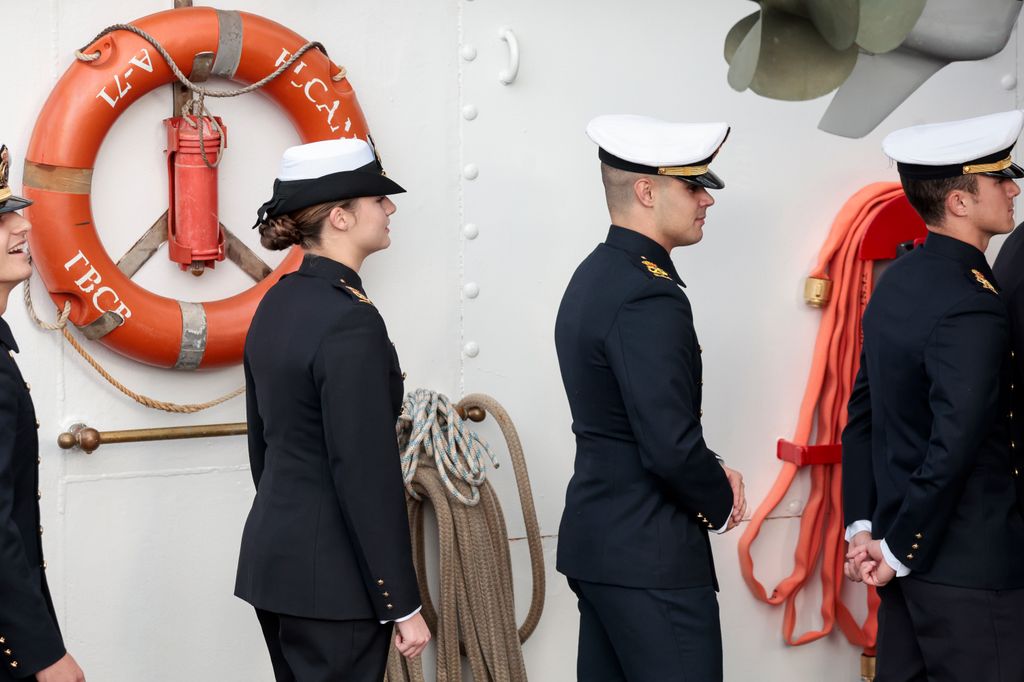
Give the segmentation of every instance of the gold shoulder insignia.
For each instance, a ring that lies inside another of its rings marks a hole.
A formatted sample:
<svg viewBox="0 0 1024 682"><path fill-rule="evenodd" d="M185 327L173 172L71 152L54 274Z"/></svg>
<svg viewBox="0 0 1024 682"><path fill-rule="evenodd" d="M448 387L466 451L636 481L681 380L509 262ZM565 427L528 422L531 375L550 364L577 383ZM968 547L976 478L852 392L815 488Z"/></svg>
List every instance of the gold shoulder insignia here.
<svg viewBox="0 0 1024 682"><path fill-rule="evenodd" d="M358 300L369 305L373 305L372 301L365 296L365 294L358 289L345 283L345 280L341 280L345 287L345 289L352 293Z"/></svg>
<svg viewBox="0 0 1024 682"><path fill-rule="evenodd" d="M645 257L643 257L641 262L653 276L672 280L672 277L663 269Z"/></svg>
<svg viewBox="0 0 1024 682"><path fill-rule="evenodd" d="M972 269L971 271L974 276L976 280L983 288L988 290L993 293L998 295L998 291L996 289L978 269Z"/></svg>

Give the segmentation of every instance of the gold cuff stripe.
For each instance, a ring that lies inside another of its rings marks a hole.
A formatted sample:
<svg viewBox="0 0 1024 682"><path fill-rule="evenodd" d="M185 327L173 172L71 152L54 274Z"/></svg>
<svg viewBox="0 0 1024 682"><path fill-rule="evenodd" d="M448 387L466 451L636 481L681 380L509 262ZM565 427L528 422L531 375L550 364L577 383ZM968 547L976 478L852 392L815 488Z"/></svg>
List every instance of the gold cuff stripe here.
<svg viewBox="0 0 1024 682"><path fill-rule="evenodd" d="M994 172L1003 170L1012 165L1012 157L1009 156L1004 159L993 163L968 165L963 166L963 174L972 174Z"/></svg>
<svg viewBox="0 0 1024 682"><path fill-rule="evenodd" d="M13 196L13 192L8 188L0 188L0 202L4 202L12 196Z"/></svg>
<svg viewBox="0 0 1024 682"><path fill-rule="evenodd" d="M709 169L709 165L702 165L700 166L687 166L665 167L661 167L657 170L659 175L692 177L707 173Z"/></svg>

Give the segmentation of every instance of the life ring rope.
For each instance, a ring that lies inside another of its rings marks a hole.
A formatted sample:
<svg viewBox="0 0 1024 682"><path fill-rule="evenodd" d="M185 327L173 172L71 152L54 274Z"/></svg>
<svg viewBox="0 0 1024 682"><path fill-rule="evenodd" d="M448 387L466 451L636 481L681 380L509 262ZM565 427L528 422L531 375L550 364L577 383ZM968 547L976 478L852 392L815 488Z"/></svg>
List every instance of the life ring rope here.
<svg viewBox="0 0 1024 682"><path fill-rule="evenodd" d="M113 24L105 29L75 53L76 58L83 62L93 62L100 58L101 52L86 53L85 50L103 37L112 32L121 30L131 32L149 42L165 61L177 79L191 91L204 96L219 98L235 97L260 89L278 77L290 68L309 50L315 47L329 58L326 48L318 41L309 41L295 52L273 72L259 81L235 90L209 90L189 80L159 41L145 31L131 24ZM337 83L347 77L347 69L343 66L339 66L339 71L330 78Z"/></svg>
<svg viewBox="0 0 1024 682"><path fill-rule="evenodd" d="M67 323L71 310L71 303L67 300L58 315L55 323L47 323L41 319L34 308L31 295L31 279L23 282L23 298L26 309L32 321L42 329L50 331L60 331L68 343L109 383L122 393L145 407L173 413L192 414L219 405L244 393L245 387L240 387L227 394L207 402L195 404L182 404L154 399L131 390L111 375L81 344L68 330Z"/></svg>
<svg viewBox="0 0 1024 682"><path fill-rule="evenodd" d="M236 365L241 359L245 335L260 298L280 277L298 267L302 251L294 249L273 269L222 226L226 256L246 273L266 275L250 288L227 298L199 302L183 301L151 292L133 281L130 274L159 247L160 218L121 261L115 263L99 238L91 207L93 168L104 137L126 108L153 89L179 81L194 92L190 112L206 123L205 96L232 97L259 89L291 119L301 142L352 137L369 138L367 122L343 68L332 62L320 45L271 20L250 13L197 7L168 10L104 29L93 43L79 51L90 61L74 61L52 91L39 116L25 159L24 193L35 202L26 212L36 228L29 237L36 268L59 312L67 301L72 305L67 320L85 335L128 357L150 365L186 371ZM198 55L209 56L208 73L236 82L238 90L210 90L192 83L175 63L186 65ZM211 156L204 160L212 166L215 126L205 128Z"/></svg>

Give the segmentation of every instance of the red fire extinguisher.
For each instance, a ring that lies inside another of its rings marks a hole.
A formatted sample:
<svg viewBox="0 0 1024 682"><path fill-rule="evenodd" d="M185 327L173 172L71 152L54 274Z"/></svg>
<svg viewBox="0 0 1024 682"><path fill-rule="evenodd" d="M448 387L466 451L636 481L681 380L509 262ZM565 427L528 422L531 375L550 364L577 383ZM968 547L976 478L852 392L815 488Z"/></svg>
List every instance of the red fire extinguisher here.
<svg viewBox="0 0 1024 682"><path fill-rule="evenodd" d="M226 128L219 117L187 115L165 119L168 139L167 156L169 180L168 231L169 256L183 271L190 269L193 275L200 276L206 267L212 268L225 258L225 240L218 216L218 165L226 143Z"/></svg>

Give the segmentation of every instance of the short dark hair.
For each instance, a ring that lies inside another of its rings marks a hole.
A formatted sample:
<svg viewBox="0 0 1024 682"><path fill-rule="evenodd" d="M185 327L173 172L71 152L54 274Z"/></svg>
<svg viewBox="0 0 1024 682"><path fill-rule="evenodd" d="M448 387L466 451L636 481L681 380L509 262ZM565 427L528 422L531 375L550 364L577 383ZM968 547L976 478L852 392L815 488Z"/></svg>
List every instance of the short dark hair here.
<svg viewBox="0 0 1024 682"><path fill-rule="evenodd" d="M945 199L951 191L965 191L972 194L977 194L978 188L977 176L973 174L966 174L950 178L934 179L915 179L901 176L901 182L905 193L911 205L921 217L927 225L941 226L945 221Z"/></svg>

